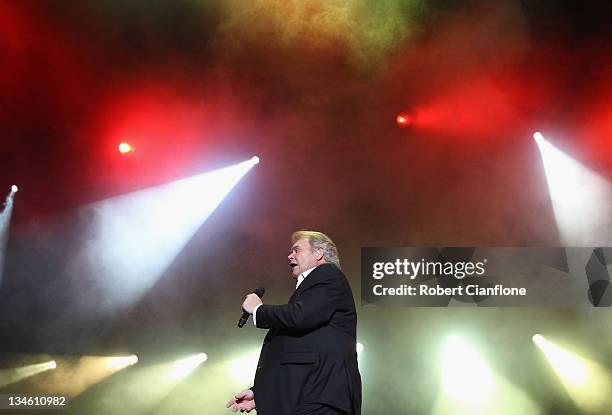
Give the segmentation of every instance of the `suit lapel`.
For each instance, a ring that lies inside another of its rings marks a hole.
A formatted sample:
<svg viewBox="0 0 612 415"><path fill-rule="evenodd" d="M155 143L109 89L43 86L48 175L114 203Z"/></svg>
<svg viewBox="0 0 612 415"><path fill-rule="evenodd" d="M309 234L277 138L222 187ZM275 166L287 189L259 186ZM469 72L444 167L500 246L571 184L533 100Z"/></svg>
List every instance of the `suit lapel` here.
<svg viewBox="0 0 612 415"><path fill-rule="evenodd" d="M299 296L299 295L305 288L309 286L313 283L314 279L313 277L316 277L317 273L319 270L320 264L318 267L312 270L299 286L293 293L289 300L289 303L295 302Z"/></svg>

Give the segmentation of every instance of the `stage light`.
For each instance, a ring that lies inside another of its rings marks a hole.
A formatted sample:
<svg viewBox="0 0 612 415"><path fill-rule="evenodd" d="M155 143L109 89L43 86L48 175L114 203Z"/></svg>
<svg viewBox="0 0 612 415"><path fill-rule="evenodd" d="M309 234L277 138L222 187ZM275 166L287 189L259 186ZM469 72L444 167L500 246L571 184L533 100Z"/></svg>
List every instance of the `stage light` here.
<svg viewBox="0 0 612 415"><path fill-rule="evenodd" d="M75 397L81 394L93 386L102 382L116 373L129 366L137 361L137 357L133 355L131 356L102 356L58 357L57 361L50 362L50 368L56 369L52 375L52 381L49 381L49 376L38 377L31 379L32 389L42 393L53 395L59 394L71 397Z"/></svg>
<svg viewBox="0 0 612 415"><path fill-rule="evenodd" d="M260 350L255 350L231 361L228 366L230 374L237 384L244 385L253 381L255 374L260 354Z"/></svg>
<svg viewBox="0 0 612 415"><path fill-rule="evenodd" d="M41 393L71 397L72 413L90 413L88 401L96 404L95 413L104 414L134 414L139 415L157 413L180 413L184 411L168 410L165 403L167 398L176 395L187 401L197 400L183 389L177 395L175 390L188 374L203 360L203 356L199 355L180 360L168 361L160 363L118 367L136 360L134 356L83 356L76 361L61 361L60 370L53 374L52 380L44 379L44 383L30 389ZM190 382L181 385L188 388L195 387L199 390L201 378L195 378ZM82 399L72 399L85 393ZM219 382L214 378L210 383ZM197 405L202 405L199 399ZM181 408L186 405L183 401ZM194 413L199 411L189 410Z"/></svg>
<svg viewBox="0 0 612 415"><path fill-rule="evenodd" d="M135 149L133 146L126 142L122 142L118 145L118 149L121 154L126 154L135 151Z"/></svg>
<svg viewBox="0 0 612 415"><path fill-rule="evenodd" d="M561 381L567 393L580 408L590 412L599 413L602 409L610 406L612 402L609 392L612 388L612 381L607 370L594 362L570 352L548 340L539 334L532 336L533 342L539 347Z"/></svg>
<svg viewBox="0 0 612 415"><path fill-rule="evenodd" d="M251 159L251 161L254 165L259 163L260 161L259 157L257 156L253 156Z"/></svg>
<svg viewBox="0 0 612 415"><path fill-rule="evenodd" d="M565 245L594 245L610 243L610 235L612 235L612 218L609 214L612 197L612 191L608 182L603 178L567 155L548 142L540 132L535 132L533 136L540 150L554 215L559 232L561 241Z"/></svg>
<svg viewBox="0 0 612 415"><path fill-rule="evenodd" d="M39 374L46 371L56 369L57 365L54 359L47 362L29 365L12 369L4 369L0 370L0 387L3 387L9 384L17 382L29 377Z"/></svg>
<svg viewBox="0 0 612 415"><path fill-rule="evenodd" d="M71 259L66 272L75 275L85 272L96 277L97 292L103 299L98 308L101 312L116 313L118 307L129 306L148 290L165 271L197 231L239 181L253 166L253 162L249 159L238 164L152 188L142 190L94 203L80 209L78 216L88 217L89 236L87 242Z"/></svg>
<svg viewBox="0 0 612 415"><path fill-rule="evenodd" d="M537 142L541 142L544 141L544 138L541 132L537 131L535 133L534 131L533 137Z"/></svg>
<svg viewBox="0 0 612 415"><path fill-rule="evenodd" d="M443 355L442 385L445 393L454 399L475 406L484 405L489 400L494 388L492 372L488 366L474 349L461 337L453 336L448 339Z"/></svg>
<svg viewBox="0 0 612 415"><path fill-rule="evenodd" d="M359 356L363 351L364 349L364 345L361 343L357 342L356 345L356 350Z"/></svg>
<svg viewBox="0 0 612 415"><path fill-rule="evenodd" d="M535 334L532 339L535 344L543 351L559 375L566 381L575 387L584 387L588 381L588 370L586 364L574 355L564 350L548 341L538 334Z"/></svg>
<svg viewBox="0 0 612 415"><path fill-rule="evenodd" d="M12 185L11 190L6 197L4 203L0 207L0 285L1 287L3 276L4 264L6 248L9 234L10 223L12 215L14 197L18 189L16 185Z"/></svg>
<svg viewBox="0 0 612 415"><path fill-rule="evenodd" d="M407 113L403 112L396 116L396 121L397 125L403 128L411 125L413 121L413 119L411 115Z"/></svg>
<svg viewBox="0 0 612 415"><path fill-rule="evenodd" d="M130 356L120 357L110 357L106 358L106 364L111 367L120 369L124 367L136 364L138 362L138 358L135 354Z"/></svg>
<svg viewBox="0 0 612 415"><path fill-rule="evenodd" d="M171 379L181 379L186 377L201 364L206 361L208 357L206 353L198 353L200 354L180 360L173 364L170 369L168 376Z"/></svg>
<svg viewBox="0 0 612 415"><path fill-rule="evenodd" d="M432 415L445 415L449 414L466 415L483 415L487 414L506 415L540 415L542 411L526 392L495 372L466 340L460 337L454 336L448 339L445 345L441 361L441 384L431 409L428 413Z"/></svg>

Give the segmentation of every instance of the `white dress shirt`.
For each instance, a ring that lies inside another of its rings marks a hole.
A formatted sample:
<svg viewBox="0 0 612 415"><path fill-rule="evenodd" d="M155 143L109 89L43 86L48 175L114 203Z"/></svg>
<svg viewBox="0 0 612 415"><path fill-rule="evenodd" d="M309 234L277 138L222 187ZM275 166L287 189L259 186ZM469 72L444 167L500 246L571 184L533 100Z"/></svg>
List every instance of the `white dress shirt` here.
<svg viewBox="0 0 612 415"><path fill-rule="evenodd" d="M302 273L298 276L296 286L296 290L308 275L310 273L316 268L316 266L311 268L310 268ZM254 308L253 317L253 322L255 326L256 324L256 315L257 309L263 304L259 304Z"/></svg>

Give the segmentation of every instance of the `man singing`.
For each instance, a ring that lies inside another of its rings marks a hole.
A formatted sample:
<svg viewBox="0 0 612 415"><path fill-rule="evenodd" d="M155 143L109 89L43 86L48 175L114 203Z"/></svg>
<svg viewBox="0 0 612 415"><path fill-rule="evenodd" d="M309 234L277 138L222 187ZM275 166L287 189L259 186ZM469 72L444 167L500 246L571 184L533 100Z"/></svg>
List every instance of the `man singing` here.
<svg viewBox="0 0 612 415"><path fill-rule="evenodd" d="M312 231L297 231L292 236L292 245L288 259L292 274L296 281L296 289L286 305L267 305L255 294L248 294L242 306L244 310L252 314L257 327L269 330L264 340L256 372L254 386L236 395L226 406L234 411L249 412L256 408L259 415L361 415L361 380L358 368L356 348L356 327L357 319L354 300L350 286L340 267L337 249L332 240L323 233Z"/></svg>

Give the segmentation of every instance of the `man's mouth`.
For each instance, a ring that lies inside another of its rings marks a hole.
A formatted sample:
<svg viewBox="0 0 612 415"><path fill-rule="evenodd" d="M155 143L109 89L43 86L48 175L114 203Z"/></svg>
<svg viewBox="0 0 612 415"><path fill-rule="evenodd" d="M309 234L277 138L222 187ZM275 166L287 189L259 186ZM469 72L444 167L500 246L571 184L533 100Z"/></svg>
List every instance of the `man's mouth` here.
<svg viewBox="0 0 612 415"><path fill-rule="evenodd" d="M298 265L297 263L290 263L289 265L292 269Z"/></svg>

